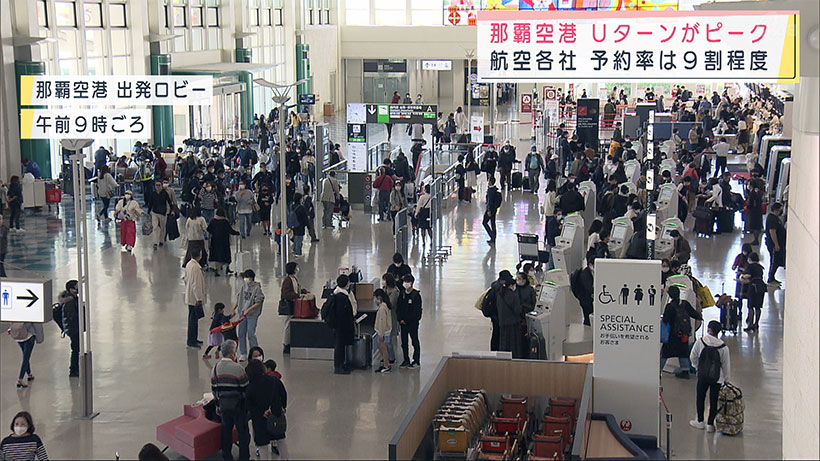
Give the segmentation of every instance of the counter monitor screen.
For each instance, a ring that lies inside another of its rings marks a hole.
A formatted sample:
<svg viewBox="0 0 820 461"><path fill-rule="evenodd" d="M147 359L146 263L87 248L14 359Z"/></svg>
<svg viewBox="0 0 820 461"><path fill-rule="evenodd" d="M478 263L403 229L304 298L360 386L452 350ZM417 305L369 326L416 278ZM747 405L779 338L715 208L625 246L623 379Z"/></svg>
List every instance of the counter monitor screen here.
<svg viewBox="0 0 820 461"><path fill-rule="evenodd" d="M567 223L565 223L562 229L561 233L560 238L570 240L574 236L574 232L575 226L571 224Z"/></svg>
<svg viewBox="0 0 820 461"><path fill-rule="evenodd" d="M668 202L670 201L672 197L673 189L671 188L663 188L658 199L658 201L663 201Z"/></svg>
<svg viewBox="0 0 820 461"><path fill-rule="evenodd" d="M554 307L555 300L557 293L557 286L552 285L548 284L544 284L541 288L539 296L538 304L550 307Z"/></svg>
<svg viewBox="0 0 820 461"><path fill-rule="evenodd" d="M626 237L627 230L627 226L625 225L614 225L612 231L611 238L617 240L624 240Z"/></svg>

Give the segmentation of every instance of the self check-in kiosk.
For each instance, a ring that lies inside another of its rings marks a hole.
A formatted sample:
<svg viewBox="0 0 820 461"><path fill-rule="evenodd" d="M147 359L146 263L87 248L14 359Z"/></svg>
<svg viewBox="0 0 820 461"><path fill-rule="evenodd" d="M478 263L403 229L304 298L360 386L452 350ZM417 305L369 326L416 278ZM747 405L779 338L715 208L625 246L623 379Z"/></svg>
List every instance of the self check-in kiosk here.
<svg viewBox="0 0 820 461"><path fill-rule="evenodd" d="M782 163L779 176L777 184L775 198L776 201L783 201L784 192L789 183L790 166L791 162L790 158L786 158L782 160Z"/></svg>
<svg viewBox="0 0 820 461"><path fill-rule="evenodd" d="M556 246L551 249L554 262L554 267L562 269L568 273L572 273L582 266L586 246L585 241L585 231L583 219L579 214L572 214L565 218L560 236L556 238Z"/></svg>
<svg viewBox="0 0 820 461"><path fill-rule="evenodd" d="M625 162L624 165L626 175L628 182L632 182L633 184L637 184L641 171L640 163L636 159L632 159Z"/></svg>
<svg viewBox="0 0 820 461"><path fill-rule="evenodd" d="M770 151L770 157L766 180L767 180L767 191L770 198L774 198L776 196L778 183L782 169L783 161L790 158L791 154L791 146L773 146Z"/></svg>
<svg viewBox="0 0 820 461"><path fill-rule="evenodd" d="M772 147L779 146L791 146L791 138L780 135L765 135L761 140L759 148L758 163L763 167L764 171L768 171L771 155L770 155Z"/></svg>
<svg viewBox="0 0 820 461"><path fill-rule="evenodd" d="M566 336L567 327L566 314L566 298L571 294L568 286L559 286L556 282L545 280L540 286L535 308L530 312L526 314L527 329L531 336L538 339L539 345L537 351L531 351L530 359L553 360L562 360L563 350L563 342Z"/></svg>
<svg viewBox="0 0 820 461"><path fill-rule="evenodd" d="M613 258L623 258L625 257L634 232L632 220L625 217L621 217L612 221L612 228L608 244L608 248Z"/></svg>
<svg viewBox="0 0 820 461"><path fill-rule="evenodd" d="M628 193L631 195L637 195L637 187L636 183L635 183L628 181L618 185L618 188L616 192L620 193L620 189L625 185L628 189Z"/></svg>
<svg viewBox="0 0 820 461"><path fill-rule="evenodd" d="M563 269L552 269L545 274L545 280L540 289L535 309L527 315L528 331L537 333L539 338L543 338L544 346L540 348L538 359L555 360L561 360L563 356L575 356L592 353L592 332L590 327L583 325L583 313L579 303L571 291L569 277Z"/></svg>
<svg viewBox="0 0 820 461"><path fill-rule="evenodd" d="M584 199L585 208L581 215L585 226L590 226L597 216L596 202L597 192L597 187L593 181L582 181L578 187L578 191ZM585 227L585 236L588 229Z"/></svg>
<svg viewBox="0 0 820 461"><path fill-rule="evenodd" d="M669 183L665 184L662 184L659 188L658 198L656 203L657 213L657 219L662 222L669 218L677 217L678 213L678 197L677 186L673 183Z"/></svg>
<svg viewBox="0 0 820 461"><path fill-rule="evenodd" d="M664 171L669 171L673 178L676 174L676 164L674 159L668 158L662 161L660 165L660 173L662 176Z"/></svg>
<svg viewBox="0 0 820 461"><path fill-rule="evenodd" d="M656 242L656 249L655 251L656 259L670 259L674 253L674 239L671 235L672 230L678 230L682 235L684 230L683 223L676 217L672 218L669 218L662 222L661 232L660 236Z"/></svg>

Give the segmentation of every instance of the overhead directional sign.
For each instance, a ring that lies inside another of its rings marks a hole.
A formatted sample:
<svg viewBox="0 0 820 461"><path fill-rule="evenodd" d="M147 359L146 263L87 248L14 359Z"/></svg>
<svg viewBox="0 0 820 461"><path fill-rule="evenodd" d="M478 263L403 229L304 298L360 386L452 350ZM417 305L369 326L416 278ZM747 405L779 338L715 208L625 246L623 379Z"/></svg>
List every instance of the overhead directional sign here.
<svg viewBox="0 0 820 461"><path fill-rule="evenodd" d="M436 123L437 109L437 105L427 104L366 104L366 119L367 123L413 123L431 124Z"/></svg>
<svg viewBox="0 0 820 461"><path fill-rule="evenodd" d="M52 302L52 284L51 280L0 278L0 321L7 322L28 322L43 323L52 320L51 306Z"/></svg>

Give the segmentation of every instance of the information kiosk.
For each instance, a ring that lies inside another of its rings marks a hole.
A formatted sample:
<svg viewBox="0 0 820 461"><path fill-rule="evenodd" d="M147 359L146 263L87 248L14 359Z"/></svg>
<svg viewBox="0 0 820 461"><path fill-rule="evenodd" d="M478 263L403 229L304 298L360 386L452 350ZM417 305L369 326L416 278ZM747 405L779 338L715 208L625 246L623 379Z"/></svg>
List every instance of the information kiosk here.
<svg viewBox="0 0 820 461"><path fill-rule="evenodd" d="M621 187L625 186L628 188L630 196L631 195L637 195L637 187L636 183L635 183L628 181L618 185L618 192L620 191Z"/></svg>
<svg viewBox="0 0 820 461"><path fill-rule="evenodd" d="M566 325L566 330L564 334L563 347L563 356L579 356L592 353L593 347L593 333L591 327L583 324L584 319L583 312L577 299L571 292L569 274L563 270L557 269L546 272L545 279L554 283L558 288L557 302L563 307Z"/></svg>
<svg viewBox="0 0 820 461"><path fill-rule="evenodd" d="M759 148L758 163L763 167L764 171L768 171L770 155L772 147L779 146L791 146L791 138L780 135L765 135L761 140Z"/></svg>
<svg viewBox="0 0 820 461"><path fill-rule="evenodd" d="M655 259L670 259L674 253L674 240L671 235L672 230L677 230L683 233L683 223L676 217L672 218L669 218L662 222L660 238L656 242Z"/></svg>
<svg viewBox="0 0 820 461"><path fill-rule="evenodd" d="M660 170L661 176L664 171L669 171L672 176L674 177L676 173L676 164L673 158L667 158L662 161L660 165Z"/></svg>
<svg viewBox="0 0 820 461"><path fill-rule="evenodd" d="M791 162L790 158L786 158L782 160L782 163L778 181L777 183L776 192L774 196L775 201L784 201L783 198L785 190L789 183L790 166Z"/></svg>
<svg viewBox="0 0 820 461"><path fill-rule="evenodd" d="M632 220L625 217L620 217L612 221L612 228L610 238L608 244L608 248L613 258L623 258L625 257L634 232Z"/></svg>

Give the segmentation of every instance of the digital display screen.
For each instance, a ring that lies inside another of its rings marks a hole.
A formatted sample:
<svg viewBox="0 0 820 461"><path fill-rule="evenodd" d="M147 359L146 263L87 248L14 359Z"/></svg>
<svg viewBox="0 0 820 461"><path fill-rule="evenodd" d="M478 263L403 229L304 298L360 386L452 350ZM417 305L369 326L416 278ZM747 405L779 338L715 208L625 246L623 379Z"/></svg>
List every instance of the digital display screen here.
<svg viewBox="0 0 820 461"><path fill-rule="evenodd" d="M612 239L623 240L626 238L627 229L627 225L617 225L613 226L611 237Z"/></svg>

